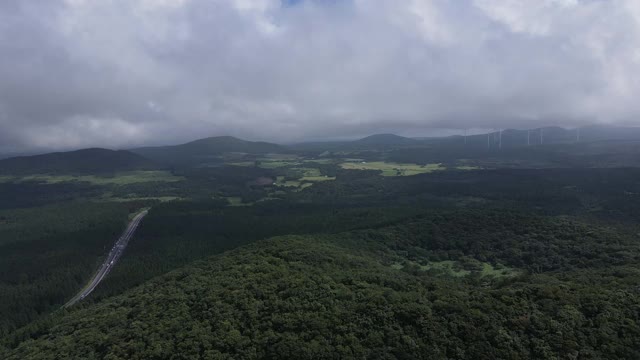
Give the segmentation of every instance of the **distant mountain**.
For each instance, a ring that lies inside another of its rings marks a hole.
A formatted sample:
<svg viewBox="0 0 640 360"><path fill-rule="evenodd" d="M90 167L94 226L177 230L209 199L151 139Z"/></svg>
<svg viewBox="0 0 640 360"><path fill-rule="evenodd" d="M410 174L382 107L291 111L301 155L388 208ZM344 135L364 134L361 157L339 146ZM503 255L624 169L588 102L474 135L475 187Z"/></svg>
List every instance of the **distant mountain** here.
<svg viewBox="0 0 640 360"><path fill-rule="evenodd" d="M392 134L375 134L355 141L355 143L361 144L372 145L401 145L414 144L418 142L418 140L413 139Z"/></svg>
<svg viewBox="0 0 640 360"><path fill-rule="evenodd" d="M52 173L67 173L71 174L82 173L108 173L120 171L124 171L150 169L156 168L156 165L151 161L138 155L128 151L119 151L97 148L92 148L66 152L60 152L29 156L24 156L16 157L0 160L0 174L29 174Z"/></svg>
<svg viewBox="0 0 640 360"><path fill-rule="evenodd" d="M194 164L215 161L217 157L225 153L241 153L256 154L279 153L285 152L288 150L280 145L264 142L255 142L243 140L229 136L221 136L202 139L179 145L171 146L148 147L133 149L131 151L137 154L156 161L173 165L184 164Z"/></svg>
<svg viewBox="0 0 640 360"><path fill-rule="evenodd" d="M586 141L593 140L640 140L640 127L629 127L607 126L591 126L589 127L584 127L580 129L580 135L581 139Z"/></svg>
<svg viewBox="0 0 640 360"><path fill-rule="evenodd" d="M403 147L423 144L423 140L414 139L392 134L376 134L360 139L348 141L338 141L316 142L301 143L290 146L293 150L313 152L317 153L326 151L333 152L339 151L378 150L383 150L395 147Z"/></svg>
<svg viewBox="0 0 640 360"><path fill-rule="evenodd" d="M444 147L459 147L491 149L503 148L575 143L597 141L640 141L640 127L624 127L601 125L570 129L558 127L546 127L531 129L504 129L500 134L498 130L483 134L478 134L466 136L458 135L443 137L431 137L409 138L391 134L378 134L351 141L332 141L299 143L291 146L292 150L320 153L327 151L332 152L362 150L388 150L392 148L422 147L433 149L440 149Z"/></svg>
<svg viewBox="0 0 640 360"><path fill-rule="evenodd" d="M29 156L41 154L42 153L34 152L6 152L4 153L0 153L0 160L5 159L16 157Z"/></svg>
<svg viewBox="0 0 640 360"><path fill-rule="evenodd" d="M499 148L535 146L558 144L566 144L597 141L614 141L625 140L640 141L640 127L591 126L573 129L567 129L559 127L547 127L521 130L517 129L506 129L501 132L495 131L485 134L472 135L465 138L464 136L453 136L441 139L440 144L456 146L465 144L472 147L493 148L491 149Z"/></svg>

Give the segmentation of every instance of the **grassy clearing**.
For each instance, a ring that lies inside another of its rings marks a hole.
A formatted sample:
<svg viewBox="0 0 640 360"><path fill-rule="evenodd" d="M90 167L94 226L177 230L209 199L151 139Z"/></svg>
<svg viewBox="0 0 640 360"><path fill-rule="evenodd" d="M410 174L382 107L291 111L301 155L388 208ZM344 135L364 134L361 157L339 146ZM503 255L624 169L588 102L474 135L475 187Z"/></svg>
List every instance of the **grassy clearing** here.
<svg viewBox="0 0 640 360"><path fill-rule="evenodd" d="M428 164L424 165L412 164L405 164L385 162L346 162L339 165L344 169L353 170L377 170L382 172L381 176L409 176L437 171L446 170L446 168L440 164Z"/></svg>
<svg viewBox="0 0 640 360"><path fill-rule="evenodd" d="M290 181L285 181L278 183L275 184L278 186L289 187L293 187L297 188L301 186L302 183L299 181L294 181L288 180Z"/></svg>
<svg viewBox="0 0 640 360"><path fill-rule="evenodd" d="M295 168L294 170L302 172L302 176L305 177L318 177L322 176L321 172L319 169L315 168L309 168L302 167L298 168Z"/></svg>
<svg viewBox="0 0 640 360"><path fill-rule="evenodd" d="M498 265L494 266L488 263L483 263L483 268L481 272L481 276L485 277L486 276L490 276L498 278L503 277L511 277L520 274L518 270L504 266Z"/></svg>
<svg viewBox="0 0 640 360"><path fill-rule="evenodd" d="M336 179L335 177L323 176L305 176L300 179L302 181L315 182L328 181L332 181Z"/></svg>
<svg viewBox="0 0 640 360"><path fill-rule="evenodd" d="M330 177L323 175L319 169L315 168L306 168L302 167L292 169L301 173L300 182L311 182L330 181L335 180L335 177Z"/></svg>
<svg viewBox="0 0 640 360"><path fill-rule="evenodd" d="M185 180L183 177L173 175L169 172L165 171L133 171L127 172L117 173L112 176L84 175L80 176L70 175L55 175L41 174L17 177L1 177L0 181L5 182L19 182L34 181L52 184L67 182L88 182L95 185L124 185L148 182L173 182Z"/></svg>
<svg viewBox="0 0 640 360"><path fill-rule="evenodd" d="M520 274L518 270L501 265L496 265L495 267L491 264L482 262L478 262L480 266L480 269L466 270L461 262L446 260L448 261L430 262L425 265L419 265L412 261L405 261L404 264L400 262L396 262L391 265L391 268L398 270L402 270L407 265L417 266L421 270L426 272L430 271L435 273L453 277L465 277L473 274L477 274L481 277L489 277L498 278L511 277Z"/></svg>
<svg viewBox="0 0 640 360"><path fill-rule="evenodd" d="M255 166L255 162L253 161L246 161L242 162L236 162L228 163L226 164L232 166L245 167L251 167Z"/></svg>
<svg viewBox="0 0 640 360"><path fill-rule="evenodd" d="M312 183L306 182L308 183L302 183L299 188L294 191L301 191L309 187L313 186L313 183Z"/></svg>
<svg viewBox="0 0 640 360"><path fill-rule="evenodd" d="M301 176L296 180L285 180L285 176L277 176L275 185L280 187L295 188L295 191L300 191L313 185L313 183L325 181L330 181L335 180L335 177L329 177L321 174L320 170L315 168L292 168Z"/></svg>
<svg viewBox="0 0 640 360"><path fill-rule="evenodd" d="M285 176L278 176L276 179L276 183L275 181L276 186L283 187L294 187L296 188L300 187L301 183L300 181L289 180L285 180Z"/></svg>
<svg viewBox="0 0 640 360"><path fill-rule="evenodd" d="M113 197L103 198L103 200L107 201L120 202L139 201L152 200L156 200L162 202L167 202L172 201L183 200L185 199L181 197L169 196L162 196L158 197Z"/></svg>

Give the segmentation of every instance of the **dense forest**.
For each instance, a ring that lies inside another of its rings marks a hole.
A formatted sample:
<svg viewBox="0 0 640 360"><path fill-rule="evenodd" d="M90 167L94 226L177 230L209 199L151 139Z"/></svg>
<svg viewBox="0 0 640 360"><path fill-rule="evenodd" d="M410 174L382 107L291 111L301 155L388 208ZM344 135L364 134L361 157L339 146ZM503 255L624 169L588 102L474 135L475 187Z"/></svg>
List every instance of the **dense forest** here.
<svg viewBox="0 0 640 360"><path fill-rule="evenodd" d="M84 285L102 257L122 230L128 215L128 208L120 204L74 204L52 205L40 208L24 209L17 211L0 211L0 293L2 297L0 304L0 337L4 337L10 332L56 309L80 288Z"/></svg>
<svg viewBox="0 0 640 360"><path fill-rule="evenodd" d="M566 219L554 219L510 212L456 211L439 214L418 216L391 226L329 235L284 236L261 241L172 272L94 306L56 315L56 320L22 332L20 336L35 335L36 340L22 342L9 358L53 359L58 358L121 359L173 358L180 359L203 358L447 358L456 359L535 358L628 359L640 356L636 341L640 336L640 292L637 287L640 277L636 264L640 258L640 246L634 238L613 228L601 228ZM453 262L454 268L435 267L446 262Z"/></svg>
<svg viewBox="0 0 640 360"><path fill-rule="evenodd" d="M372 228L386 225L421 213L420 209L404 208L337 208L317 207L306 205L285 206L281 203L266 203L247 208L226 208L217 206L213 203L181 203L177 202L154 207L119 265L105 281L93 299L116 294L163 273L194 261L256 241L278 235L295 234L334 233L351 229Z"/></svg>

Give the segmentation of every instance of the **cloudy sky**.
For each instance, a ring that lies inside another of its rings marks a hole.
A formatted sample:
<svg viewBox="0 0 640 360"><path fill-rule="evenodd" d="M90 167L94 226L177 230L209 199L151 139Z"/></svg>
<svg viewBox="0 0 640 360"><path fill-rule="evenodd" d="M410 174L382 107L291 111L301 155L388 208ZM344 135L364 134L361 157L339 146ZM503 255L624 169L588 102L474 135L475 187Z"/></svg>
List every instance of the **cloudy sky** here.
<svg viewBox="0 0 640 360"><path fill-rule="evenodd" d="M474 128L536 127L550 125L574 126L593 123L640 124L640 0L29 0L1 0L0 5L0 152L104 146L118 148L141 144L176 143L205 136L228 135L284 142L390 132L411 135Z"/></svg>

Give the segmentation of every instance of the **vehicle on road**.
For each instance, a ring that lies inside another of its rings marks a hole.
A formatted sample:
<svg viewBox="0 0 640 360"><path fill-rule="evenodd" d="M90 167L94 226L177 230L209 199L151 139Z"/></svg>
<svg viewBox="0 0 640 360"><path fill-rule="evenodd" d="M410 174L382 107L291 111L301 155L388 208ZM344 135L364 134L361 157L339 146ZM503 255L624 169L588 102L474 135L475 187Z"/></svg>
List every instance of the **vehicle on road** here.
<svg viewBox="0 0 640 360"><path fill-rule="evenodd" d="M125 230L122 236L117 241L111 250L104 262L90 281L87 286L84 287L82 291L65 304L63 307L69 307L88 296L108 274L122 254L132 236L142 220L149 210L144 210L134 217Z"/></svg>

